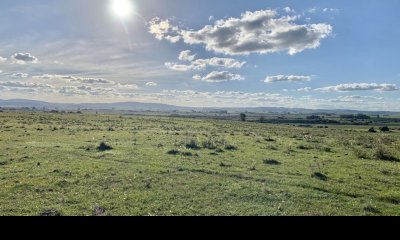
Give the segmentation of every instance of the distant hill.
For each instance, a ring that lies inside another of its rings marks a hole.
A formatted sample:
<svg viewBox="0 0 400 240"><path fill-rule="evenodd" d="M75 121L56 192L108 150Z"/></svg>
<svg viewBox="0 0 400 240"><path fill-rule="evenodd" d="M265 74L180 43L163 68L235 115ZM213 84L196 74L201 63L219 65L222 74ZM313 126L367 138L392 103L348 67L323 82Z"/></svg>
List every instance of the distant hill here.
<svg viewBox="0 0 400 240"><path fill-rule="evenodd" d="M293 108L271 107L240 108L206 108L186 107L170 105L166 104L154 103L128 102L104 103L83 103L79 104L63 103L52 103L40 101L21 99L11 99L9 100L0 100L0 107L7 108L34 108L41 109L74 110L83 109L92 110L114 110L137 111L184 111L189 112L194 111L213 112L217 111L240 112L250 112L257 113L264 112L287 113L316 114L320 113L337 114L359 114L361 113L373 115L396 115L400 114L399 112L381 111L363 111L343 109L336 109L332 110L324 109L315 109Z"/></svg>

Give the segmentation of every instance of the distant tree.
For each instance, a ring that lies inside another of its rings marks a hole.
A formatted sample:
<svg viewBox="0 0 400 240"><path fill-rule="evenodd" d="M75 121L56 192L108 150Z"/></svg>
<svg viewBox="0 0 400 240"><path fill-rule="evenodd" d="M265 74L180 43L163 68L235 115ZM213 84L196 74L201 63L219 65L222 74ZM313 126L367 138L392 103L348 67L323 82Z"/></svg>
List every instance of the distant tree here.
<svg viewBox="0 0 400 240"><path fill-rule="evenodd" d="M261 116L259 121L262 123L266 120L265 119L263 116Z"/></svg>
<svg viewBox="0 0 400 240"><path fill-rule="evenodd" d="M240 120L242 121L246 121L246 116L247 118L246 114L242 113L240 113Z"/></svg>
<svg viewBox="0 0 400 240"><path fill-rule="evenodd" d="M322 118L320 116L316 115L312 115L305 117L309 120L319 120Z"/></svg>

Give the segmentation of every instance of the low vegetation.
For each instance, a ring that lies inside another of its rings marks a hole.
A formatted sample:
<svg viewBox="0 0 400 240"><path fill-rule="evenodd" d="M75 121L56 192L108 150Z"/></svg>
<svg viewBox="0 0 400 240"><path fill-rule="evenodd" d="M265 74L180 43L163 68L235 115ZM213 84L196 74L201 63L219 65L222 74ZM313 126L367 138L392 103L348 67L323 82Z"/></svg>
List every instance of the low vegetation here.
<svg viewBox="0 0 400 240"><path fill-rule="evenodd" d="M369 125L350 125L350 121L376 121L361 115L346 116L342 119L316 115L305 120L306 124L285 123L285 118L278 124L267 123L275 120L246 113L246 119L240 119L238 113L233 120L222 120L152 116L82 114L0 112L0 215L68 216L73 215L98 216L127 215L353 215L400 215L400 161L400 123L379 118L385 124ZM336 124L326 125L330 121L349 121L344 125ZM311 124L315 120L317 125Z"/></svg>

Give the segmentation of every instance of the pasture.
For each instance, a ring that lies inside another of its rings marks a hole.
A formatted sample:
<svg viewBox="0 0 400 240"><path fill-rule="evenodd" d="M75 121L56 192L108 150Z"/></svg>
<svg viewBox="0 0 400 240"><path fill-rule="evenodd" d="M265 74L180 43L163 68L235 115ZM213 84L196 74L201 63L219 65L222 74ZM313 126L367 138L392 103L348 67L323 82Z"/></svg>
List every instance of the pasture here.
<svg viewBox="0 0 400 240"><path fill-rule="evenodd" d="M307 127L297 125L170 117L87 114L77 114L13 112L0 112L0 215L147 215L151 216L160 215L400 215L400 126L389 126L391 131L382 133L376 125L377 132L368 132L369 126L341 125L314 125Z"/></svg>

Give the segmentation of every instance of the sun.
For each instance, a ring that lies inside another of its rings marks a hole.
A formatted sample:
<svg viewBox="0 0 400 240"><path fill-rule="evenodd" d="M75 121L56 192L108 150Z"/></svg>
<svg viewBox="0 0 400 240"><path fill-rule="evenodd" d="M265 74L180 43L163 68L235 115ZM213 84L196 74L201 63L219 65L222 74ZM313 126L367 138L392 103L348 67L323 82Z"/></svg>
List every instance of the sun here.
<svg viewBox="0 0 400 240"><path fill-rule="evenodd" d="M111 9L115 16L121 19L125 19L132 15L133 11L133 6L131 1L129 0L112 0Z"/></svg>

